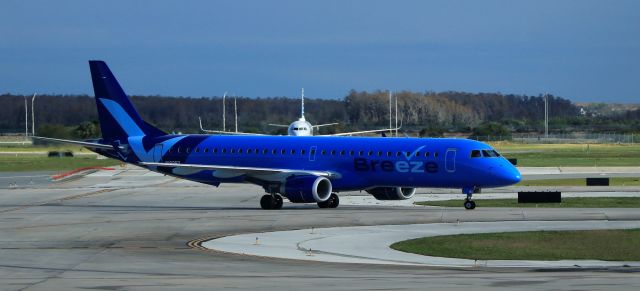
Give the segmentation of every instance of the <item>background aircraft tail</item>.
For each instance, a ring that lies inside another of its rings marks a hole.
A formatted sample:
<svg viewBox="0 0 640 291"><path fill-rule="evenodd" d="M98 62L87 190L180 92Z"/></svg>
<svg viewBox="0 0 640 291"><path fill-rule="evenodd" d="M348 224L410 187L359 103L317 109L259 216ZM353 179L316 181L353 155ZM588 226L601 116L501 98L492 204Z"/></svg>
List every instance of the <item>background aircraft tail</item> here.
<svg viewBox="0 0 640 291"><path fill-rule="evenodd" d="M95 60L89 62L96 102L102 134L103 140L110 142L120 140L125 143L128 137L137 136L157 136L166 135L166 133L149 124L142 119L110 70L105 62Z"/></svg>

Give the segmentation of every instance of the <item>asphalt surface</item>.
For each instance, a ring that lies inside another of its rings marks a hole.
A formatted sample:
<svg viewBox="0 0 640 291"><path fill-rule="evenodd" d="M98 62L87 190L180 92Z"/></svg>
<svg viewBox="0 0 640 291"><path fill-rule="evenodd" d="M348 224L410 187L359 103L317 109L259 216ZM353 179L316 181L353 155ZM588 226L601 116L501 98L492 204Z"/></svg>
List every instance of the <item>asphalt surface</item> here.
<svg viewBox="0 0 640 291"><path fill-rule="evenodd" d="M16 189L0 188L0 290L47 290L98 289L106 290L211 289L394 289L499 289L614 289L627 290L640 288L640 274L638 268L571 268L562 270L542 268L454 268L331 263L258 257L203 250L189 243L195 240L247 233L343 226L391 225L465 222L587 220L640 221L640 212L635 209L523 209L477 208L471 212L460 208L372 205L342 205L336 209L319 209L314 205L285 204L283 210L259 210L260 188L249 185L224 185L218 188L177 180L140 170L98 172L83 178L61 183L26 186ZM367 248L367 241L362 241L362 248Z"/></svg>

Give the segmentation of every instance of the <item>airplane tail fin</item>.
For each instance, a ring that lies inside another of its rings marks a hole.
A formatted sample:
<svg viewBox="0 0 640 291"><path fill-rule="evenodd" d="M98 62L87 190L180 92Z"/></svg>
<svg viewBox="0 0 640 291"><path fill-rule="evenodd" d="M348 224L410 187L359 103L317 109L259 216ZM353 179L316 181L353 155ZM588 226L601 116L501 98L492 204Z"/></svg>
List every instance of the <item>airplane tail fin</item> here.
<svg viewBox="0 0 640 291"><path fill-rule="evenodd" d="M135 136L157 136L166 135L166 133L149 124L142 119L108 67L105 62L96 60L89 61L89 62L96 102L103 139L106 141L112 141L121 140L126 141L128 137Z"/></svg>

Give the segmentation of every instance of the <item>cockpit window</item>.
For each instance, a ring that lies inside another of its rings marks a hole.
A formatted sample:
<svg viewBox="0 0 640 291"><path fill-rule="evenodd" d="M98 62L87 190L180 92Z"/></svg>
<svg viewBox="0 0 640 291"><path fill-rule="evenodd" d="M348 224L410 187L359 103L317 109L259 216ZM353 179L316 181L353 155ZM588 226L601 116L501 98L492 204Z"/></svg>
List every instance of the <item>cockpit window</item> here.
<svg viewBox="0 0 640 291"><path fill-rule="evenodd" d="M500 155L494 150L482 150L482 153L484 157L499 157Z"/></svg>
<svg viewBox="0 0 640 291"><path fill-rule="evenodd" d="M471 153L471 158L477 158L482 156L480 150L472 150Z"/></svg>

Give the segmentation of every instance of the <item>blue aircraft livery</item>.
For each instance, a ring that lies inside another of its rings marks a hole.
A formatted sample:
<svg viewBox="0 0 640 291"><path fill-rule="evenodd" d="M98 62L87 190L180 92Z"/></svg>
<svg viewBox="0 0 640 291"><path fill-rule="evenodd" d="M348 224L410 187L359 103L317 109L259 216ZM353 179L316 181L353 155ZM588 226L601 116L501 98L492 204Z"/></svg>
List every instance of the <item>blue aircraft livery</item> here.
<svg viewBox="0 0 640 291"><path fill-rule="evenodd" d="M217 186L222 183L252 183L263 187L266 193L259 202L264 209L280 209L283 204L283 197L294 203L317 203L320 208L336 208L340 202L337 193L344 191L365 190L379 200L398 200L411 198L419 187L459 188L468 196L463 205L468 209L476 208L471 196L482 188L512 185L520 181L520 174L516 168L487 144L467 139L368 137L297 136L235 135L178 135L168 134L146 122L142 119L108 67L103 61L89 61L102 135L102 139L90 141L75 141L38 137L33 138L82 145L99 154L165 174L180 178Z"/></svg>

